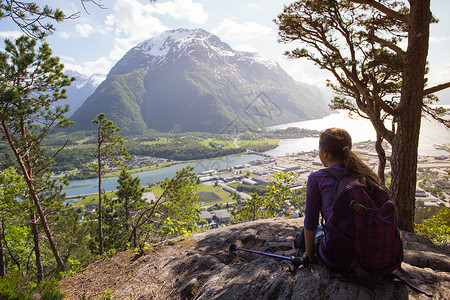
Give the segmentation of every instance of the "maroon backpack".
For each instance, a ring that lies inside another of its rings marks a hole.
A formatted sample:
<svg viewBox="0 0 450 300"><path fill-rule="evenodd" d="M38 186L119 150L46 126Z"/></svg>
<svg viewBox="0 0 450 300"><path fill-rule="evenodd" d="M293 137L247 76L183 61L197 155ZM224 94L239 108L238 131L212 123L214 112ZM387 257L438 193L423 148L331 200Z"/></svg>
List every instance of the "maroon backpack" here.
<svg viewBox="0 0 450 300"><path fill-rule="evenodd" d="M331 219L324 226L324 234L320 246L322 252L331 265L349 274L353 274L360 278L367 278L386 275L400 268L403 258L403 249L400 231L397 227L397 220L395 207L387 192L373 182L371 195L351 176L334 168L326 168L325 171L337 179L333 196L333 207Z"/></svg>
<svg viewBox="0 0 450 300"><path fill-rule="evenodd" d="M337 179L333 196L333 207L331 219L323 226L324 234L320 242L320 250L324 255L323 260L332 267L343 272L355 281L361 283L370 288L374 288L371 278L390 274L396 270L406 276L428 283L432 282L413 275L401 268L401 264L403 260L403 247L401 239L401 233L397 226L397 219L395 207L387 192L373 182L370 196L366 191L353 177L335 168L322 169ZM396 274L392 274L411 288L432 298L432 294L409 282Z"/></svg>

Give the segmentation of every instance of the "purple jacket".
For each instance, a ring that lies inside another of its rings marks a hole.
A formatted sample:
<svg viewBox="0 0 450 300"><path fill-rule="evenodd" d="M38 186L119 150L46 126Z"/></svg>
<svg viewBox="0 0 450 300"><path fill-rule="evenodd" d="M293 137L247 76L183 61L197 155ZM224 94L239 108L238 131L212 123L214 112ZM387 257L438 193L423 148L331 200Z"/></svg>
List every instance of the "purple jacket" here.
<svg viewBox="0 0 450 300"><path fill-rule="evenodd" d="M314 231L316 230L319 223L319 215L322 210L325 223L328 221L331 216L333 207L333 195L336 178L322 170L318 170L318 171L311 173L308 178L307 185L307 191L305 213L304 226L307 230ZM343 170L343 169L340 165L336 164L331 167Z"/></svg>

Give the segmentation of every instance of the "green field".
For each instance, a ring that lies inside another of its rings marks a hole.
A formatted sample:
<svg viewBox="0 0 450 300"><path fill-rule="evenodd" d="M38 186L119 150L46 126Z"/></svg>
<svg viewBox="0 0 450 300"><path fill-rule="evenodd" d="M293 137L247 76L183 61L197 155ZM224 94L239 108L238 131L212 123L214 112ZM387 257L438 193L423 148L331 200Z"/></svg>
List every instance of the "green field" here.
<svg viewBox="0 0 450 300"><path fill-rule="evenodd" d="M236 148L233 142L233 141L218 140L212 139L207 139L200 142L198 142L204 146L212 148L211 144L216 145L222 145L224 149L227 149Z"/></svg>
<svg viewBox="0 0 450 300"><path fill-rule="evenodd" d="M84 207L85 205L89 205L98 204L98 200L99 200L98 194L94 194L90 195L87 195L82 198L84 199L74 202L73 205L75 207ZM116 193L114 192L108 192L104 194L102 200L105 197L110 198L108 199L116 198Z"/></svg>
<svg viewBox="0 0 450 300"><path fill-rule="evenodd" d="M275 145L278 143L278 139L271 139L263 138L265 139L249 140L238 140L237 143L238 146L242 146L257 145Z"/></svg>
<svg viewBox="0 0 450 300"><path fill-rule="evenodd" d="M206 191L204 192L200 192L198 193L199 201L203 203L213 203L224 200L215 192L213 191Z"/></svg>

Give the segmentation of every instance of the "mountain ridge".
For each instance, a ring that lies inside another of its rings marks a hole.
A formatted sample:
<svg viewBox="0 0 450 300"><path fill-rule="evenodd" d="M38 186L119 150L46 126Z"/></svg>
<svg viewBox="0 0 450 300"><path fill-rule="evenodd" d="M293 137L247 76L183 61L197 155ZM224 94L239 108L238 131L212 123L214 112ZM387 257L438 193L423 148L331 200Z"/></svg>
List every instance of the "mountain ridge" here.
<svg viewBox="0 0 450 300"><path fill-rule="evenodd" d="M328 109L316 91L312 92L307 86L296 83L277 63L256 53L240 52L234 50L216 36L202 29L178 29L168 31L138 44L127 52L110 71L105 80L74 114L72 120L76 122L74 130L85 130L93 127L88 123L101 111L127 134L140 134L149 128L161 131L201 131L219 133L234 123L239 122L239 127L249 130L253 130L270 125L323 117L328 114ZM256 111L258 115L250 115Z"/></svg>

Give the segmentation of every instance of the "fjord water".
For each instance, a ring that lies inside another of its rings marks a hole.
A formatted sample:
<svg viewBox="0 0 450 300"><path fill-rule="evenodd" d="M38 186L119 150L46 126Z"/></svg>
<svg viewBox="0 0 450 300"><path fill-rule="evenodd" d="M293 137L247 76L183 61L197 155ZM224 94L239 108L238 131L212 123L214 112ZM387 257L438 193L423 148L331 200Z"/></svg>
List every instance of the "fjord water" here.
<svg viewBox="0 0 450 300"><path fill-rule="evenodd" d="M361 118L349 118L347 111L338 111L338 113L334 113L321 119L317 119L278 125L270 127L268 129L284 129L290 127L296 127L321 131L321 130L332 127L339 127L348 131L352 137L354 143L363 141L376 140L376 134L374 129L369 120ZM419 155L449 155L449 153L443 150L435 149L432 144L446 144L450 143L450 131L436 121L422 118L421 123L421 130L419 140ZM264 153L274 156L282 156L303 151L311 151L318 148L318 137L310 138L280 140L279 146Z"/></svg>
<svg viewBox="0 0 450 300"><path fill-rule="evenodd" d="M194 167L194 172L199 173L210 170L215 169L229 168L230 167L241 164L245 164L253 160L261 159L261 156L253 154L244 154L246 155L241 155L212 159L182 163L176 164L168 167L140 172L132 174L133 177L138 176L140 179L142 185L148 185L159 181L163 181L166 177L171 178L175 176L177 171L181 170L183 167L190 166ZM70 181L69 188L64 190L67 196L84 195L82 194L98 193L98 179L87 179L83 180L76 180ZM102 188L106 191L116 190L118 185L117 181L118 177L106 177L102 183Z"/></svg>
<svg viewBox="0 0 450 300"><path fill-rule="evenodd" d="M296 127L309 129L320 130L331 127L340 127L346 129L352 136L353 142L357 142L371 140L375 140L375 132L370 122L361 118L355 119L349 118L345 111L339 111L321 119L310 120L279 125L270 127L270 129L282 129L290 127ZM146 185L174 177L177 171L184 167L189 165L194 167L194 173L200 173L208 170L226 168L241 164L245 164L253 160L262 159L259 155L252 154L243 155L212 159L182 163L163 168L136 173L132 174L133 177L138 176L141 181L141 185ZM450 155L446 151L435 149L432 144L450 143L450 130L446 129L435 121L430 121L422 118L419 151L419 155ZM318 137L305 137L307 138L289 139L280 140L277 148L265 152L265 154L276 156L281 156L304 151L311 151L318 148ZM67 196L73 196L98 192L98 179L87 179L70 181L69 189L64 190ZM105 191L117 190L117 177L108 177L102 182L102 186Z"/></svg>

